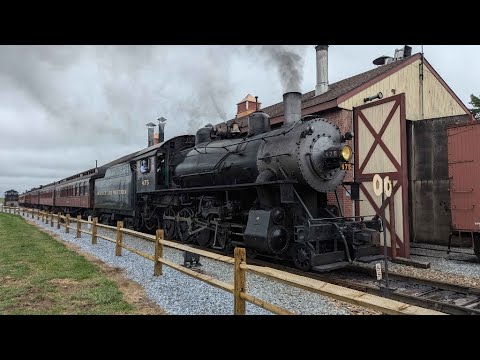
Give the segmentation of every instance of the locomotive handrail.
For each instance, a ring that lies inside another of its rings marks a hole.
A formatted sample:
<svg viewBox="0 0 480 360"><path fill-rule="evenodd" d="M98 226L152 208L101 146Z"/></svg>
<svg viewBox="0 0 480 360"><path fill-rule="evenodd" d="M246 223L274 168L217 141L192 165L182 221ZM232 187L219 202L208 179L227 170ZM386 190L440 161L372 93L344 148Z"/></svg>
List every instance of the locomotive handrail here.
<svg viewBox="0 0 480 360"><path fill-rule="evenodd" d="M264 186L276 185L289 184L298 184L298 181L294 180L276 180L274 181L263 182L257 183L250 183L227 185L220 185L199 187L181 188L176 188L157 190L151 192L154 193L164 193L185 192L196 192L196 191L200 192L216 190L229 189L237 189L253 187Z"/></svg>
<svg viewBox="0 0 480 360"><path fill-rule="evenodd" d="M355 219L359 218L374 217L378 215L362 215L360 216L349 216L337 217L319 218L315 218L308 220L311 221L326 221L330 220L349 219Z"/></svg>

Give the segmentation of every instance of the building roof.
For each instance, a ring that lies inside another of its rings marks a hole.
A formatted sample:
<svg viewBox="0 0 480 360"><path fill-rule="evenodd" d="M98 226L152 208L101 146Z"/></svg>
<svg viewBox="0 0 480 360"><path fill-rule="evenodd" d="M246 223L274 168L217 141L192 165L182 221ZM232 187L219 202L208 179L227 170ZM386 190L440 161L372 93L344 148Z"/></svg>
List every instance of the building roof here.
<svg viewBox="0 0 480 360"><path fill-rule="evenodd" d="M251 102L255 102L256 101L254 97L250 94L247 94L244 99L243 99L238 103L237 104L237 105L243 103L247 101Z"/></svg>
<svg viewBox="0 0 480 360"><path fill-rule="evenodd" d="M302 108L307 108L318 105L327 103L337 99L360 87L365 84L390 72L394 72L406 65L420 58L421 54L419 53L414 55L385 65L379 66L373 69L339 81L335 83L329 84L329 90L319 96L315 96L315 91L308 92L302 95ZM283 102L281 102L261 109L272 118L281 116L284 112ZM242 127L247 126L247 116L229 120L228 122L235 120ZM337 105L337 102L328 107L333 107Z"/></svg>

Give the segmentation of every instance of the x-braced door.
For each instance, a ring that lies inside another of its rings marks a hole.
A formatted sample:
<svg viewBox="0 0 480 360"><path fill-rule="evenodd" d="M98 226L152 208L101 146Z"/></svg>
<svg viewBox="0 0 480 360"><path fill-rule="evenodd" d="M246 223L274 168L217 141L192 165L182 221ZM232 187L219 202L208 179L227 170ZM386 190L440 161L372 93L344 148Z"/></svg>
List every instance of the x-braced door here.
<svg viewBox="0 0 480 360"><path fill-rule="evenodd" d="M405 106L405 94L403 93L367 104L354 109L355 159L355 180L361 182L360 189L360 201L357 201L355 207L356 215L382 215L383 209L386 210L387 245L392 256L410 257L408 202L407 141ZM387 198L381 205L381 197L377 197L373 191L373 178L376 173L382 177L389 176L392 181L393 189L391 198ZM392 230L394 234L393 238L396 245L392 252L391 246ZM383 245L383 235L380 241Z"/></svg>

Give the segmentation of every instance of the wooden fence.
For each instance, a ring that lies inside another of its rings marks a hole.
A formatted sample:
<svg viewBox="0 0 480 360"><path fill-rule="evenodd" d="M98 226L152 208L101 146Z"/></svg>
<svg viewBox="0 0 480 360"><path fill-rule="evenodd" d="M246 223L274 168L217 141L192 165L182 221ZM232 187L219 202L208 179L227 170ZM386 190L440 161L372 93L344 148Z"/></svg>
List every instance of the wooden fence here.
<svg viewBox="0 0 480 360"><path fill-rule="evenodd" d="M26 218L35 218L53 227L55 218L59 230L62 223L67 234L71 230L76 231L76 237L81 239L81 232L90 235L92 244L97 244L98 238L115 243L115 256L121 256L124 249L154 262L153 271L153 276L161 276L163 272L163 265L228 292L234 296L234 306L233 313L237 315L244 315L246 311L246 301L274 313L282 315L290 315L294 313L281 307L267 302L246 292L247 272L254 274L341 301L371 309L386 314L429 315L439 315L444 313L411 305L321 281L293 274L272 268L247 264L245 248L235 248L233 257L218 254L170 241L164 239L164 232L161 228L156 231L156 235L147 234L124 228L122 221L118 221L116 227L97 223L99 219L95 218L91 221L83 220L80 216L72 217L68 215L56 214L35 209L17 207L13 208L4 206L0 211L26 216ZM164 258L164 246L174 249L191 252L210 259L234 265L234 280L233 284L221 281L206 274L202 274ZM152 255L144 253L124 243L123 238L124 234L154 242L156 251ZM117 233L115 238L102 235L97 232L98 228L108 229ZM82 227L82 224L90 225L90 231ZM75 222L75 226L70 225Z"/></svg>

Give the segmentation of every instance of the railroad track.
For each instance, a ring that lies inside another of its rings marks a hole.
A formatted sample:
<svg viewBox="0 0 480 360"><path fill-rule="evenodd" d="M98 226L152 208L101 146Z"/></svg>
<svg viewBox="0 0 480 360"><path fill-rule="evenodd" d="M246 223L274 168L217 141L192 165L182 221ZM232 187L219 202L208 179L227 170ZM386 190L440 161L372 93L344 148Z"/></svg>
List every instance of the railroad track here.
<svg viewBox="0 0 480 360"><path fill-rule="evenodd" d="M469 252L461 251L454 249L453 248L448 255L446 249L440 249L432 247L426 246L422 244L421 246L411 245L411 254L414 255L424 257L441 258L445 259L471 263L476 263L480 262L480 261L476 256L473 251Z"/></svg>
<svg viewBox="0 0 480 360"><path fill-rule="evenodd" d="M253 259L248 262L260 266L267 266L299 275L327 282L361 291L379 296L385 297L406 303L439 311L449 314L456 315L480 315L480 288L473 288L444 282L434 281L422 278L392 273L389 273L389 286L390 290L385 291L383 279L380 283L376 280L375 269L366 268L353 265L344 270L338 270L331 273L325 273L321 274L312 272L305 273L291 267L283 265L275 264L261 260Z"/></svg>

